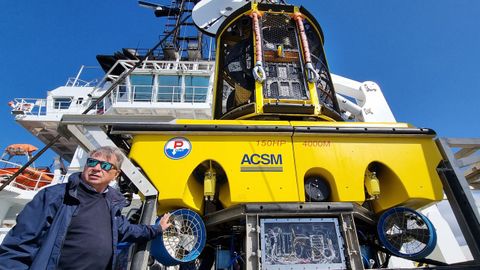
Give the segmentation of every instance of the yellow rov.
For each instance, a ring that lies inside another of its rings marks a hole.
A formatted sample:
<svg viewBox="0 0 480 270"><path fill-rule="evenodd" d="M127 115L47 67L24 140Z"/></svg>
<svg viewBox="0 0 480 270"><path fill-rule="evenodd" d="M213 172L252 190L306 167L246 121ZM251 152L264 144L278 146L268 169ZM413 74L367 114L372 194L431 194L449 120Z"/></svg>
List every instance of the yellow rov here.
<svg viewBox="0 0 480 270"><path fill-rule="evenodd" d="M220 120L216 121L178 121L176 134L148 134L135 136L130 156L142 168L159 192L160 212L185 206L203 214L204 196L213 199L216 195L224 208L242 203L263 202L295 202L318 201L316 195L323 191L316 190L316 178L327 184L332 192L321 201L354 202L362 204L367 200L371 201L376 213L400 205L418 208L442 199L442 186L435 169L441 157L433 141L431 131L412 128L405 124L374 124L335 122L244 121ZM185 151L176 158L169 151ZM181 130L184 126L190 129L186 132Z"/></svg>
<svg viewBox="0 0 480 270"><path fill-rule="evenodd" d="M359 83L330 73L323 48L324 39L320 26L306 9L274 0L172 0L172 9L140 0L142 5L154 8L155 14L166 15L179 26L197 25L201 30L217 36L215 71L212 75L212 61L202 61L200 37L178 35L175 39L189 42L177 47L168 38L177 33L174 29L144 56L129 50L100 58L103 67L110 69L94 95L102 95L80 115L63 114L56 137L40 152L66 138L55 148L70 147L72 142L79 146L73 155L70 171L86 156L84 150L92 150L101 145L115 145L129 153L122 165L117 187L129 199L135 192L142 197L142 207L129 212L131 222L150 224L167 211L171 213L171 226L149 244L139 243L130 248L117 246L115 251L123 254L125 266L132 270L162 268L177 265L176 269L302 270L307 269L374 269L397 266L389 260L394 256L418 262L417 266L429 265L480 268L479 215L462 172L455 163L455 156L473 154L471 150L462 149L454 155L448 147L460 145L436 138L433 130L396 122L378 86L371 82ZM445 191L476 265L451 262L444 255L460 249L436 206L427 207L443 199ZM206 116L211 106L213 118L206 120L181 119ZM163 44L163 55L153 52ZM185 13L191 13L193 22L188 22ZM28 129L36 135L44 130ZM87 113L98 105L96 114ZM474 162L464 157L462 163ZM475 142L469 141L462 144L471 146ZM50 132L40 136L46 140Z"/></svg>
<svg viewBox="0 0 480 270"><path fill-rule="evenodd" d="M218 29L216 61L213 92L213 120L178 120L173 124L165 124L148 127L136 127L129 157L137 163L159 191L159 212L184 207L203 213L205 199L213 201L218 209L245 203L274 203L318 201L368 203L376 214L396 206L419 208L440 200L443 196L441 182L435 169L442 158L432 138L436 135L432 130L415 128L408 124L392 123L348 122L340 109L323 49L323 35L319 25L306 9L293 6L266 4L251 2L229 16Z"/></svg>

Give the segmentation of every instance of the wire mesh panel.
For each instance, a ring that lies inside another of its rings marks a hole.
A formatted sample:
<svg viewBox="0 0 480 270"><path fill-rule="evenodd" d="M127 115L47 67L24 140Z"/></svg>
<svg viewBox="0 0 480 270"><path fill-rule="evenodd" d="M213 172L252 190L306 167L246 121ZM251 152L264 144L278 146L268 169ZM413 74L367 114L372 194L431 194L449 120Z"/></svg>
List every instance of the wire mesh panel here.
<svg viewBox="0 0 480 270"><path fill-rule="evenodd" d="M193 261L199 256L205 245L206 237L206 231L205 226L200 216L191 210L185 209L180 209L172 212L170 220L172 224L163 234L152 241L151 250L152 256L163 265L170 266Z"/></svg>
<svg viewBox="0 0 480 270"><path fill-rule="evenodd" d="M217 98L221 97L221 110L219 107L217 118L237 107L253 102L254 98L253 90L254 88L254 80L252 72L253 64L253 39L251 33L252 26L250 17L244 16L228 27L221 37L221 44L224 45L220 48L221 56L219 62L220 69L219 85L221 85L221 90L217 92Z"/></svg>
<svg viewBox="0 0 480 270"><path fill-rule="evenodd" d="M377 230L381 241L387 249L397 256L409 258L423 258L429 255L435 247L436 243L436 234L432 224L425 216L411 209L403 207L397 207L389 210L382 215L379 220Z"/></svg>
<svg viewBox="0 0 480 270"><path fill-rule="evenodd" d="M307 20L304 21L305 33L308 41L311 59L315 70L319 73L320 77L316 84L318 98L320 103L324 105L333 110L338 111L338 106L335 101L335 94L325 55L323 48L323 42L318 34L313 27Z"/></svg>
<svg viewBox="0 0 480 270"><path fill-rule="evenodd" d="M346 265L344 251L344 243L340 231L338 219L334 218L279 218L277 219L260 219L261 227L262 269L270 270L325 269L346 269Z"/></svg>
<svg viewBox="0 0 480 270"><path fill-rule="evenodd" d="M266 79L264 87L264 97L271 99L281 99L304 100L309 98L305 85L302 73L301 57L295 23L289 16L282 14L272 14L266 13L262 19L262 29L263 41L262 48L264 55L265 63Z"/></svg>

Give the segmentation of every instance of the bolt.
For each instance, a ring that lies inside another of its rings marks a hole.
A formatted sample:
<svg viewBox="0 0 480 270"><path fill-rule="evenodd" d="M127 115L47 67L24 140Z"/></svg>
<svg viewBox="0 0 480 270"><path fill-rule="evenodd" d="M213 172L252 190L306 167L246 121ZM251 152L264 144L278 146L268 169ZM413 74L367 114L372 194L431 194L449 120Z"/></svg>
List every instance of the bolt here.
<svg viewBox="0 0 480 270"><path fill-rule="evenodd" d="M372 108L364 108L365 115L366 114L373 114L372 110L370 109Z"/></svg>

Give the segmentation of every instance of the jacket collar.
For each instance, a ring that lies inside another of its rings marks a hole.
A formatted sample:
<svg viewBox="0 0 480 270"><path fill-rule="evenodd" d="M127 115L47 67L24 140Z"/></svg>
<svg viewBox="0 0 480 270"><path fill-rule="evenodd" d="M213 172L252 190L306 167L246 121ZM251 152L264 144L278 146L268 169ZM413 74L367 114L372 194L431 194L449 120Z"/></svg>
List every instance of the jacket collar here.
<svg viewBox="0 0 480 270"><path fill-rule="evenodd" d="M80 182L84 180L81 179L81 172L77 172L70 175L67 185L67 190L66 195L71 198L78 202L77 192ZM125 199L123 195L117 190L109 186L108 187L108 192L106 192L106 197L112 204L112 206L121 205L125 205Z"/></svg>
<svg viewBox="0 0 480 270"><path fill-rule="evenodd" d="M78 203L79 203L77 195L77 190L81 180L81 172L77 172L70 175L70 176L68 179L66 190L65 198L66 200L71 199L72 199Z"/></svg>

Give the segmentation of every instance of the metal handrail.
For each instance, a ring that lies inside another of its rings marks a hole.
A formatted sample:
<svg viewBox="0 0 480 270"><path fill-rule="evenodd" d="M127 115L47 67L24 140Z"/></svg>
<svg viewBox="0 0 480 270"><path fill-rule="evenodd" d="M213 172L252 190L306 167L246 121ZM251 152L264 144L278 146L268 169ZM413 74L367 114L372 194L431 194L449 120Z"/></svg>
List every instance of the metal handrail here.
<svg viewBox="0 0 480 270"><path fill-rule="evenodd" d="M88 114L102 114L112 106L117 103L128 103L133 104L137 102L142 103L146 102L162 104L163 103L190 103L194 104L203 103L207 103L209 99L208 97L211 93L208 86L174 86L140 85L128 86L124 84L116 87L107 98L112 103L105 106L97 104L95 108ZM54 101L50 105L45 98L15 98L12 107L12 113L17 114L40 116L45 116L49 114L64 113L80 113L89 105L94 101L84 102L81 104L77 104L78 98L65 98L66 101ZM142 91L138 89L149 88L149 91Z"/></svg>
<svg viewBox="0 0 480 270"><path fill-rule="evenodd" d="M96 79L89 81L84 80L74 77L69 77L66 82L65 86L70 87L91 87L97 85L98 81L98 79Z"/></svg>
<svg viewBox="0 0 480 270"><path fill-rule="evenodd" d="M51 113L81 113L86 107L92 103L92 101L86 102L81 103L83 104L77 104L78 98L64 98L70 100L62 102L54 100L52 104L48 104L47 99L37 98L15 98L13 104L11 105L13 114L33 115L38 116L43 116L47 115ZM91 113L97 113L101 109L101 105L97 105ZM66 104L67 106L62 106Z"/></svg>
<svg viewBox="0 0 480 270"><path fill-rule="evenodd" d="M114 89L109 97L111 104L122 103L130 103L132 104L136 102L165 103L204 103L208 102L209 88L208 86L167 86L145 85L137 85L128 87L127 85L118 85L115 90ZM139 89L148 89L148 91L139 91Z"/></svg>

